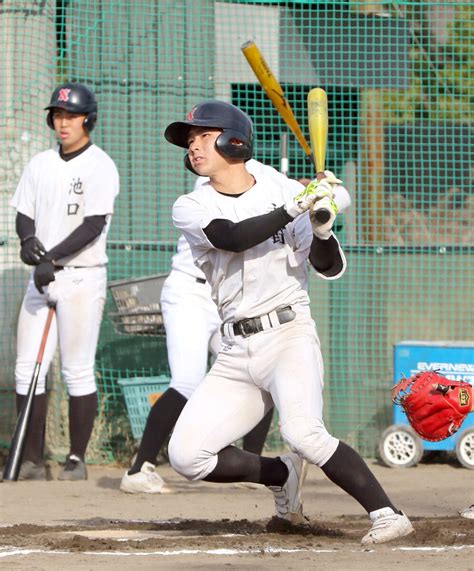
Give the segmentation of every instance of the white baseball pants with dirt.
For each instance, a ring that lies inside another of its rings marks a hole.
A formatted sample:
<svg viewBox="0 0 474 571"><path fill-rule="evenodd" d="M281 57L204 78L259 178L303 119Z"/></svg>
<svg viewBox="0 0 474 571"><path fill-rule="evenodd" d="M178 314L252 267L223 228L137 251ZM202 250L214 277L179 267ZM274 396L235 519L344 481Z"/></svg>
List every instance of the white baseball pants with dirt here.
<svg viewBox="0 0 474 571"><path fill-rule="evenodd" d="M96 391L95 371L94 367L96 350L106 295L107 274L105 266L86 268L73 268L67 267L55 273L55 280L43 289L46 294L40 294L34 285L32 273L19 315L17 335L17 355L15 372L16 392L21 395L27 394L35 365L48 312L48 299L56 303L56 311L50 330L39 375L36 394L45 393L45 378L59 341L62 376L70 396L77 397L87 395Z"/></svg>
<svg viewBox="0 0 474 571"><path fill-rule="evenodd" d="M274 402L279 414L281 435L291 449L310 462L319 466L324 465L335 452L339 441L327 432L323 420L323 364L319 341L314 323L307 307L293 307L297 314L295 320L246 337L230 335L228 326L224 330L223 345L211 370L185 406L176 424L168 449L171 464L175 470L190 480L203 479L216 468L218 452L247 434L263 417Z"/></svg>
<svg viewBox="0 0 474 571"><path fill-rule="evenodd" d="M208 369L209 352L216 355L221 345L221 337L219 329L221 323L216 306L212 300L210 285L191 275L177 270L172 270L163 285L161 296L161 306L166 332L166 339L168 358L171 374L170 388L174 389L188 400L204 378Z"/></svg>

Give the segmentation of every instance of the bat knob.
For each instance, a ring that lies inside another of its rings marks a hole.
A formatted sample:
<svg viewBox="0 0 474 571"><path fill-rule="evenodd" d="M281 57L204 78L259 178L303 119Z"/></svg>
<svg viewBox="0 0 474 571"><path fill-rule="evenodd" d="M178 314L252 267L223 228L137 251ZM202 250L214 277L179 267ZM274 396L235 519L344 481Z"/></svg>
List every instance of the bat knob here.
<svg viewBox="0 0 474 571"><path fill-rule="evenodd" d="M329 210L325 209L320 209L313 213L313 217L321 224L328 222L331 216L331 214Z"/></svg>

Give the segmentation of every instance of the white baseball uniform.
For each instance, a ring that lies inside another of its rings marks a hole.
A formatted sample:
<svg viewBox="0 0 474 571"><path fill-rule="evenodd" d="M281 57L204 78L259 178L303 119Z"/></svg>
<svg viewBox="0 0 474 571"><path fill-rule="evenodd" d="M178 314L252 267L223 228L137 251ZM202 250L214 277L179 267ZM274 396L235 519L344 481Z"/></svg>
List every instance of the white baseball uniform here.
<svg viewBox="0 0 474 571"><path fill-rule="evenodd" d="M23 395L27 393L38 352L48 309L47 304L48 300L56 302L56 318L52 324L39 377L36 394L45 393L45 377L59 340L62 373L71 396L82 396L96 392L94 369L95 355L106 292L106 238L113 210L114 201L119 191L119 176L114 161L102 150L93 144L68 161L61 159L58 147L36 154L25 168L11 203L16 210L34 220L37 237L48 250L62 241L83 222L85 217L107 215L107 222L101 234L83 249L73 255L55 261L65 268L56 272L54 281L44 288L45 294L40 294L34 284L32 271L19 316L17 340L17 359L15 372L17 393Z"/></svg>
<svg viewBox="0 0 474 571"><path fill-rule="evenodd" d="M195 263L201 268L211 285L213 297L223 323L223 345L212 368L186 405L175 427L169 446L170 461L175 469L189 479L203 479L215 469L218 452L243 436L264 417L273 400L279 412L281 434L290 447L312 463L321 466L332 456L339 441L328 433L323 423L323 364L318 336L310 312L307 288L307 260L313 235L308 213L303 214L265 241L245 251L238 253L216 249L203 231L213 219L221 218L236 222L267 213L283 205L301 191L301 185L268 167L253 175L257 182L252 188L238 197L224 195L215 191L209 183L205 183L190 194L179 197L173 207L173 223L183 233L190 244ZM240 320L260 316L263 331L247 336L235 335L233 325ZM276 311L290 306L296 315L292 321L280 324ZM337 279L345 270L345 256L339 247L341 271L330 279Z"/></svg>
<svg viewBox="0 0 474 571"><path fill-rule="evenodd" d="M194 263L190 247L183 235L179 237L176 254L172 257L172 269L163 286L161 297L161 304L166 332L167 353L171 372L170 386L188 399L203 379L207 371L209 350L214 357L221 347L220 320L216 306L211 297L211 288L202 271ZM247 170L256 176L264 172L271 177L275 176L279 180L281 176L278 172L258 161L251 159L246 164ZM346 189L338 184L335 189L335 200L341 213L348 208L351 200ZM196 190L210 181L207 177L199 177L196 181L194 188Z"/></svg>

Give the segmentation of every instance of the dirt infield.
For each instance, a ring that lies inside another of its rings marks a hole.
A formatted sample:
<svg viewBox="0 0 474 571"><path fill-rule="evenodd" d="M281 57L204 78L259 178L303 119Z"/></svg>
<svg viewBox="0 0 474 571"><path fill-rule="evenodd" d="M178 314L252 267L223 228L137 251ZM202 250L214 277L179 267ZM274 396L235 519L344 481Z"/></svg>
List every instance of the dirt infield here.
<svg viewBox="0 0 474 571"><path fill-rule="evenodd" d="M306 512L312 525L299 529L282 528L273 518L273 498L266 489L185 481L168 466L161 466L160 471L173 487L176 493L159 495L127 495L118 491L123 469L116 467L89 467L89 480L85 482L14 482L0 484L2 523L0 530L0 564L3 569L183 569L317 569L332 570L355 569L392 569L400 565L406 569L441 569L474 570L474 521L460 518L456 512L474 501L473 472L459 467L454 463L421 463L416 468L395 470L370 463L397 505L408 513L414 523L415 533L401 540L369 549L360 548L360 539L369 527L368 518L358 504L326 479L318 468L310 467L303 492ZM53 478L58 473L58 466L52 466Z"/></svg>

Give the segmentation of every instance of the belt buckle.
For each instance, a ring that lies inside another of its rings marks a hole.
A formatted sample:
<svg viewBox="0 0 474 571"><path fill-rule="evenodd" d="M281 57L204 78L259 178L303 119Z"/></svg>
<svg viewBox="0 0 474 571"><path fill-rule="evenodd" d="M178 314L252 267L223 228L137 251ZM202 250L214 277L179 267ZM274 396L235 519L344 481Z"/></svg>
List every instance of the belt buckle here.
<svg viewBox="0 0 474 571"><path fill-rule="evenodd" d="M251 319L246 319L239 322L238 323L238 328L240 332L241 335L245 338L250 336L254 334L255 330Z"/></svg>

